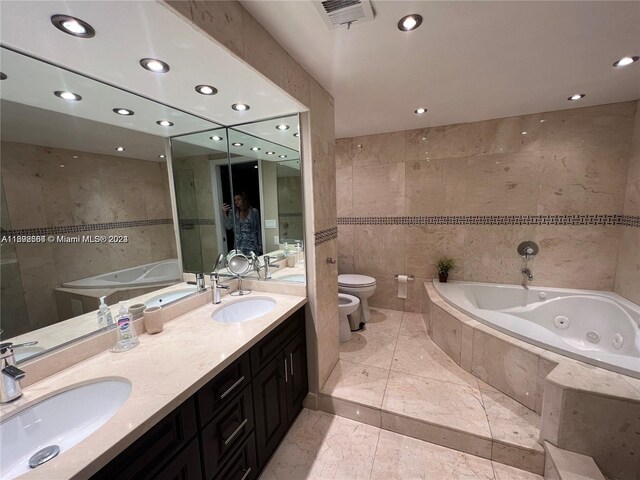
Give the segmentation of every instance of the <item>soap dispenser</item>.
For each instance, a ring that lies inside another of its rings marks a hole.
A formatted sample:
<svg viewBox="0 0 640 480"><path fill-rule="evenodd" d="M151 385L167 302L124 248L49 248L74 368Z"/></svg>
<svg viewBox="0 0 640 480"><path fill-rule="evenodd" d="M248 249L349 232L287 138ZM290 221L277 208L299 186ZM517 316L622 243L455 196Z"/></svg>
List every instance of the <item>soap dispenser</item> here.
<svg viewBox="0 0 640 480"><path fill-rule="evenodd" d="M107 305L105 300L107 296L100 297L100 302L99 309L97 313L98 328L103 328L114 324L112 315Z"/></svg>
<svg viewBox="0 0 640 480"><path fill-rule="evenodd" d="M117 323L118 340L115 346L110 350L113 352L123 352L131 349L135 347L140 343L136 333L131 314L128 310L126 301L119 301L120 306L118 316L116 317Z"/></svg>

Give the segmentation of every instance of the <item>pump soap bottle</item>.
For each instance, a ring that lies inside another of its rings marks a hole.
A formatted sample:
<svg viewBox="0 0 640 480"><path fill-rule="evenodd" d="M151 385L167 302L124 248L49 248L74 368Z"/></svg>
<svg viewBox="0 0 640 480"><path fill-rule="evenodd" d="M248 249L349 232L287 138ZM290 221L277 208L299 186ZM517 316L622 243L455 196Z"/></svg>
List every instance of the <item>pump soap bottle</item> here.
<svg viewBox="0 0 640 480"><path fill-rule="evenodd" d="M119 301L120 306L118 316L116 317L117 323L118 341L115 346L110 350L113 352L123 352L131 349L137 346L139 343L133 322L131 313L128 312L126 301Z"/></svg>
<svg viewBox="0 0 640 480"><path fill-rule="evenodd" d="M112 315L107 305L105 300L107 296L100 297L100 302L99 309L97 313L98 328L103 328L114 324Z"/></svg>

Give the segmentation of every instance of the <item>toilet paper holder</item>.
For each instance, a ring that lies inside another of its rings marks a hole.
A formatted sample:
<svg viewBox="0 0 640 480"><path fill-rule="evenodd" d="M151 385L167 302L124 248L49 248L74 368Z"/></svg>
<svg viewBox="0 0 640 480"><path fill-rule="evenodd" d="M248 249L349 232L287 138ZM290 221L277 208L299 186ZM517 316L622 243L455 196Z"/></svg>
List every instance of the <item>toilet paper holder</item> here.
<svg viewBox="0 0 640 480"><path fill-rule="evenodd" d="M415 280L415 276L414 275L410 275L408 276L407 277L408 281L413 281ZM400 274L394 274L394 278L398 278Z"/></svg>

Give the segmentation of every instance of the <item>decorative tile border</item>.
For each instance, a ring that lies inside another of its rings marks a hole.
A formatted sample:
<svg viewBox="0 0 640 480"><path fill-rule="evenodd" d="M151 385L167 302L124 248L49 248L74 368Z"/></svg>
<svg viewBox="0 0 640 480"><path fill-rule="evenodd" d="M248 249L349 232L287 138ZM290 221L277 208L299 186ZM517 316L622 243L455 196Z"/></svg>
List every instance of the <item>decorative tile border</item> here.
<svg viewBox="0 0 640 480"><path fill-rule="evenodd" d="M135 221L127 221L103 223L87 224L64 226L45 227L18 229L9 230L1 229L1 235L14 236L29 236L52 235L86 232L100 230L108 230L146 226L165 225L172 225L174 220L170 219L141 220Z"/></svg>
<svg viewBox="0 0 640 480"><path fill-rule="evenodd" d="M337 239L338 234L338 230L337 226L328 229L319 231L320 232L315 232L314 236L314 240L315 246L320 245L334 239Z"/></svg>
<svg viewBox="0 0 640 480"><path fill-rule="evenodd" d="M180 227L186 226L201 225L216 225L216 224L214 219L201 219L196 218L192 219L180 219L179 222Z"/></svg>
<svg viewBox="0 0 640 480"><path fill-rule="evenodd" d="M621 225L635 227L640 227L640 216L608 215L515 215L495 216L409 216L387 217L338 217L338 225Z"/></svg>

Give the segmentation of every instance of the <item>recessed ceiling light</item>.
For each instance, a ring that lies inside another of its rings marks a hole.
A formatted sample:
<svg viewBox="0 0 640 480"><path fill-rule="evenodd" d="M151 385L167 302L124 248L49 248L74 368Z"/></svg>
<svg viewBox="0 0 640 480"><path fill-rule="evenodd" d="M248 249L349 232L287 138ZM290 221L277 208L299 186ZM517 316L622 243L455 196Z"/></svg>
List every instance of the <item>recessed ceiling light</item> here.
<svg viewBox="0 0 640 480"><path fill-rule="evenodd" d="M627 56L617 61L612 65L615 67L623 67L631 64L637 62L640 58L639 56L635 56L629 57Z"/></svg>
<svg viewBox="0 0 640 480"><path fill-rule="evenodd" d="M526 135L529 133L527 131L523 131L522 130L521 135Z"/></svg>
<svg viewBox="0 0 640 480"><path fill-rule="evenodd" d="M195 90L199 93L203 95L214 95L218 93L218 91L215 87L208 85L199 85L195 87Z"/></svg>
<svg viewBox="0 0 640 480"><path fill-rule="evenodd" d="M414 110L415 115L416 114L422 114L428 111L426 110L428 109L421 107Z"/></svg>
<svg viewBox="0 0 640 480"><path fill-rule="evenodd" d="M158 125L166 127L170 127L174 125L174 123L167 120L160 120L156 122Z"/></svg>
<svg viewBox="0 0 640 480"><path fill-rule="evenodd" d="M55 27L63 32L76 37L83 38L91 38L95 36L95 31L92 26L80 19L66 15L61 15L53 15L50 20Z"/></svg>
<svg viewBox="0 0 640 480"><path fill-rule="evenodd" d="M542 119L538 122L540 123L544 123L545 121L545 119Z"/></svg>
<svg viewBox="0 0 640 480"><path fill-rule="evenodd" d="M279 155L279 158L287 158L287 155Z"/></svg>
<svg viewBox="0 0 640 480"><path fill-rule="evenodd" d="M7 79L7 75L2 72L0 72L0 80L5 80Z"/></svg>
<svg viewBox="0 0 640 480"><path fill-rule="evenodd" d="M64 164L60 164L59 167L63 168L66 166Z"/></svg>
<svg viewBox="0 0 640 480"><path fill-rule="evenodd" d="M236 103L232 105L232 109L238 111L246 111L250 109L250 106L246 104L240 103Z"/></svg>
<svg viewBox="0 0 640 480"><path fill-rule="evenodd" d="M164 157L166 156L162 154L157 157L163 159L166 158Z"/></svg>
<svg viewBox="0 0 640 480"><path fill-rule="evenodd" d="M275 127L275 128L279 130L287 130L291 127L288 125L284 124L280 124Z"/></svg>
<svg viewBox="0 0 640 480"><path fill-rule="evenodd" d="M113 111L114 113L125 116L130 116L134 115L134 112L131 110L123 108L114 108Z"/></svg>
<svg viewBox="0 0 640 480"><path fill-rule="evenodd" d="M415 29L419 27L423 20L422 16L418 14L412 14L401 18L397 25L399 30L404 31L410 31Z"/></svg>
<svg viewBox="0 0 640 480"><path fill-rule="evenodd" d="M254 168L257 169L258 167L258 165L255 165Z"/></svg>
<svg viewBox="0 0 640 480"><path fill-rule="evenodd" d="M75 159L80 158L76 155L73 155L74 160Z"/></svg>
<svg viewBox="0 0 640 480"><path fill-rule="evenodd" d="M267 151L266 154L269 155L273 155L276 153L272 151Z"/></svg>
<svg viewBox="0 0 640 480"><path fill-rule="evenodd" d="M243 146L243 143L235 142L233 143L232 144L232 145L238 147Z"/></svg>
<svg viewBox="0 0 640 480"><path fill-rule="evenodd" d="M54 94L60 98L71 101L79 101L83 98L79 95L71 92L65 91L55 91Z"/></svg>
<svg viewBox="0 0 640 480"><path fill-rule="evenodd" d="M298 133L294 133L293 136L295 137L299 137L300 134Z"/></svg>
<svg viewBox="0 0 640 480"><path fill-rule="evenodd" d="M215 141L219 141L223 140L223 137L216 135L212 136L211 135L210 139Z"/></svg>
<svg viewBox="0 0 640 480"><path fill-rule="evenodd" d="M125 151L125 148L121 146L117 147L116 150L120 152Z"/></svg>
<svg viewBox="0 0 640 480"><path fill-rule="evenodd" d="M251 150L254 151L259 151L262 150L258 147L252 147Z"/></svg>
<svg viewBox="0 0 640 480"><path fill-rule="evenodd" d="M575 94L567 98L567 100L572 101L576 101L581 99L585 97L587 95L585 94Z"/></svg>
<svg viewBox="0 0 640 480"><path fill-rule="evenodd" d="M152 72L157 73L167 73L170 69L169 65L161 60L148 58L142 58L139 63L142 67Z"/></svg>

